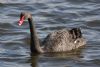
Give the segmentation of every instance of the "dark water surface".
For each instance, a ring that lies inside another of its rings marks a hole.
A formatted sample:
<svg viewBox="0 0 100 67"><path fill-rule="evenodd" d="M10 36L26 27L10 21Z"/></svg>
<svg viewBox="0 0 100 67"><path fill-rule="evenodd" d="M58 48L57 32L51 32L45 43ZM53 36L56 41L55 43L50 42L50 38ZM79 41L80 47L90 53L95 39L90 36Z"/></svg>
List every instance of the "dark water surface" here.
<svg viewBox="0 0 100 67"><path fill-rule="evenodd" d="M100 67L100 0L0 0L0 67ZM18 26L19 14L23 11L29 11L32 13L36 27L38 34L39 38L42 39L50 32L51 32L58 29L64 28L79 27L82 29L83 35L86 38L87 42L86 48L81 50L77 52L56 54L46 54L36 55L30 56L29 41L29 36L30 34L28 24L27 22L22 25L24 26Z"/></svg>

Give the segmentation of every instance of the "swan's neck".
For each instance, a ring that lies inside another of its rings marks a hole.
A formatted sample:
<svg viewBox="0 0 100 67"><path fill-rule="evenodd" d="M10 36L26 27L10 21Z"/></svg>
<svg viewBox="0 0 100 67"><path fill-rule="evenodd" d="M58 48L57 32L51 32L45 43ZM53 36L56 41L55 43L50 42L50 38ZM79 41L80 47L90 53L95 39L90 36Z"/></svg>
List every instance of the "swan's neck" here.
<svg viewBox="0 0 100 67"><path fill-rule="evenodd" d="M30 31L31 37L30 35L31 39L31 44L30 48L32 53L37 53L35 52L39 53L43 52L40 46L40 44L36 31L35 26L33 22L33 20L34 19L30 18L27 20L29 21Z"/></svg>

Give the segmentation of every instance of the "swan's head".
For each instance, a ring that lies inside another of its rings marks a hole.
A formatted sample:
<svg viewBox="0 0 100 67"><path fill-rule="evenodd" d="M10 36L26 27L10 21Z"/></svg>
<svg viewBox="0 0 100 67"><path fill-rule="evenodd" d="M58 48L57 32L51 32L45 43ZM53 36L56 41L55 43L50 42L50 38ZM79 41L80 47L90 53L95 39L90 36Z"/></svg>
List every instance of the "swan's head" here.
<svg viewBox="0 0 100 67"><path fill-rule="evenodd" d="M23 23L25 19L26 20L32 18L32 17L31 13L27 12L21 12L20 17L20 19L18 23L20 27Z"/></svg>

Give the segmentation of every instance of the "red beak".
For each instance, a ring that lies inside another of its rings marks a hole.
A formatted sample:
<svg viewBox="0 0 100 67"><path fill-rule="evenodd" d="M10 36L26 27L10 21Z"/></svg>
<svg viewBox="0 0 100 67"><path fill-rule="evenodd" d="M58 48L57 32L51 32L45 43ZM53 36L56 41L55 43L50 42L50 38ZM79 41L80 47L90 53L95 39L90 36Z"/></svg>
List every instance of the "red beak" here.
<svg viewBox="0 0 100 67"><path fill-rule="evenodd" d="M24 20L24 16L22 16L19 21L18 25L21 26L23 24Z"/></svg>

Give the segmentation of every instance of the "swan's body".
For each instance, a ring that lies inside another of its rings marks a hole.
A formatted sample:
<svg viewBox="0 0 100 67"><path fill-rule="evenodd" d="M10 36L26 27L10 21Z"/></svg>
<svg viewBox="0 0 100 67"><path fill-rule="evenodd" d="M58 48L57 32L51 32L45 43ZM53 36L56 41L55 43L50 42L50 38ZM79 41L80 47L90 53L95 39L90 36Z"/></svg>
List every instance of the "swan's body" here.
<svg viewBox="0 0 100 67"><path fill-rule="evenodd" d="M58 30L53 32L49 34L48 35L44 40L42 44L44 45L44 49L49 52L63 52L67 51L78 48L79 47L84 45L85 43L84 38L80 37L76 38L73 38L74 34L70 33L70 30L66 29L61 29L63 30ZM77 32L78 32L78 31L77 30Z"/></svg>
<svg viewBox="0 0 100 67"><path fill-rule="evenodd" d="M74 28L70 30L66 29L62 29L62 30L55 31L49 34L48 35L44 40L42 43L43 47L40 46L40 43L36 33L35 27L33 22L32 15L30 13L24 12L26 13L21 13L21 17L19 23L19 25L23 25L22 24L25 18L26 19L27 18L29 22L30 29L31 35L31 48L30 48L32 53L36 52L40 53L49 52L61 52L70 51L70 50L78 48L86 44L86 42L84 38L83 39L82 34L79 28Z"/></svg>

